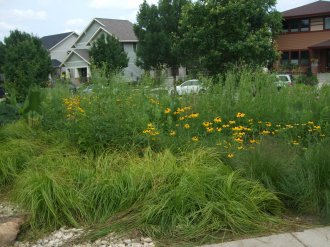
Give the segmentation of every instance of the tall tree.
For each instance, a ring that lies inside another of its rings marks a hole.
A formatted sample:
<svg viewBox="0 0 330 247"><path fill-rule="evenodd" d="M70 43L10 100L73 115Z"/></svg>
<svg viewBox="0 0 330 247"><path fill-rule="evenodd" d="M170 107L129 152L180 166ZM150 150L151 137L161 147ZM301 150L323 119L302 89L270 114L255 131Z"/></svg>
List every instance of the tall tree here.
<svg viewBox="0 0 330 247"><path fill-rule="evenodd" d="M140 7L137 17L137 24L134 25L134 31L139 40L139 43L137 51L137 64L147 70L154 69L158 70L164 66L174 69L178 68L180 64L179 55L179 50L176 44L180 36L179 29L179 20L180 20L183 7L188 4L191 0L159 0L158 5L150 5L144 0Z"/></svg>
<svg viewBox="0 0 330 247"><path fill-rule="evenodd" d="M32 84L43 86L47 85L48 76L52 69L50 56L47 50L42 45L40 39L27 33L16 30L15 31L11 31L9 36L4 38L5 63L3 67L3 70L5 74L5 79L11 87L10 92L14 91L15 89L18 100L23 100L26 96Z"/></svg>
<svg viewBox="0 0 330 247"><path fill-rule="evenodd" d="M200 0L187 6L182 17L180 28L184 34L180 41L180 45L183 59L186 66L194 66L205 70L211 74L216 74L225 70L234 65L241 63L246 63L252 65L260 65L265 66L276 59L277 55L276 49L272 41L275 36L281 31L281 14L275 10L276 0Z"/></svg>
<svg viewBox="0 0 330 247"><path fill-rule="evenodd" d="M128 66L128 62L129 60L125 51L122 45L118 40L118 39L113 36L102 34L93 44L90 51L90 55L94 63L97 68L103 68L105 67L107 75L118 72Z"/></svg>
<svg viewBox="0 0 330 247"><path fill-rule="evenodd" d="M4 45L0 40L0 73L4 72L3 71L3 67L5 63L5 49Z"/></svg>

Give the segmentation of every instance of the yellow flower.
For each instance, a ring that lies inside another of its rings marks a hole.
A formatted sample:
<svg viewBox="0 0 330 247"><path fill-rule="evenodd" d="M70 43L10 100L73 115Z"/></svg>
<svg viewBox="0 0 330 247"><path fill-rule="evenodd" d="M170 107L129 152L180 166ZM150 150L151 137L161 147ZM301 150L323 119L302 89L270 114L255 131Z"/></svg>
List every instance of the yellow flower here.
<svg viewBox="0 0 330 247"><path fill-rule="evenodd" d="M223 120L219 117L216 117L214 120L215 123L221 123L222 121Z"/></svg>
<svg viewBox="0 0 330 247"><path fill-rule="evenodd" d="M210 133L214 131L214 128L212 127L207 127L206 129L208 133Z"/></svg>
<svg viewBox="0 0 330 247"><path fill-rule="evenodd" d="M227 125L222 125L223 128L229 128L231 126Z"/></svg>
<svg viewBox="0 0 330 247"><path fill-rule="evenodd" d="M266 122L266 126L269 127L273 126L272 125L272 123L268 122Z"/></svg>
<svg viewBox="0 0 330 247"><path fill-rule="evenodd" d="M179 120L182 121L186 118L184 117L180 117Z"/></svg>
<svg viewBox="0 0 330 247"><path fill-rule="evenodd" d="M234 154L232 153L230 153L226 156L229 158L233 158L234 156Z"/></svg>
<svg viewBox="0 0 330 247"><path fill-rule="evenodd" d="M144 134L148 134L152 131L148 129L147 129L143 131Z"/></svg>
<svg viewBox="0 0 330 247"><path fill-rule="evenodd" d="M239 143L243 143L243 139L239 138L238 138L234 139L234 140Z"/></svg>
<svg viewBox="0 0 330 247"><path fill-rule="evenodd" d="M189 124L185 124L184 127L185 129L189 129L190 127L190 125Z"/></svg>
<svg viewBox="0 0 330 247"><path fill-rule="evenodd" d="M203 126L206 127L208 127L212 125L212 123L210 122L203 122Z"/></svg>
<svg viewBox="0 0 330 247"><path fill-rule="evenodd" d="M243 146L241 146L237 147L238 150L242 150L243 148Z"/></svg>
<svg viewBox="0 0 330 247"><path fill-rule="evenodd" d="M215 129L219 132L223 131L222 130L222 128L218 127Z"/></svg>
<svg viewBox="0 0 330 247"><path fill-rule="evenodd" d="M171 109L170 108L166 108L164 112L165 114L169 114L171 111Z"/></svg>
<svg viewBox="0 0 330 247"><path fill-rule="evenodd" d="M245 113L242 113L238 112L236 116L237 118L241 118L245 117Z"/></svg>
<svg viewBox="0 0 330 247"><path fill-rule="evenodd" d="M200 139L196 136L193 136L191 140L194 142L198 142L199 140Z"/></svg>
<svg viewBox="0 0 330 247"><path fill-rule="evenodd" d="M153 128L153 124L152 123L148 123L147 127L149 128Z"/></svg>
<svg viewBox="0 0 330 247"><path fill-rule="evenodd" d="M316 130L320 130L321 128L321 126L317 125L318 126L314 126L315 131Z"/></svg>
<svg viewBox="0 0 330 247"><path fill-rule="evenodd" d="M298 142L294 140L295 141L290 142L294 145L299 145L299 142Z"/></svg>
<svg viewBox="0 0 330 247"><path fill-rule="evenodd" d="M189 115L188 118L195 118L199 117L199 113L193 113Z"/></svg>
<svg viewBox="0 0 330 247"><path fill-rule="evenodd" d="M263 135L269 135L270 133L270 131L265 130L260 133Z"/></svg>
<svg viewBox="0 0 330 247"><path fill-rule="evenodd" d="M234 120L232 120L228 122L230 123L228 124L232 125L236 123Z"/></svg>
<svg viewBox="0 0 330 247"><path fill-rule="evenodd" d="M190 107L186 107L188 106L184 107L184 110L187 111L193 109Z"/></svg>
<svg viewBox="0 0 330 247"><path fill-rule="evenodd" d="M176 131L172 130L171 130L169 134L171 136L175 136L176 135Z"/></svg>
<svg viewBox="0 0 330 247"><path fill-rule="evenodd" d="M257 143L257 141L253 139L248 141L252 144Z"/></svg>
<svg viewBox="0 0 330 247"><path fill-rule="evenodd" d="M231 129L234 131L240 131L244 129L244 127L240 126L236 126Z"/></svg>
<svg viewBox="0 0 330 247"><path fill-rule="evenodd" d="M310 121L306 124L310 125L314 125L314 122L312 121Z"/></svg>

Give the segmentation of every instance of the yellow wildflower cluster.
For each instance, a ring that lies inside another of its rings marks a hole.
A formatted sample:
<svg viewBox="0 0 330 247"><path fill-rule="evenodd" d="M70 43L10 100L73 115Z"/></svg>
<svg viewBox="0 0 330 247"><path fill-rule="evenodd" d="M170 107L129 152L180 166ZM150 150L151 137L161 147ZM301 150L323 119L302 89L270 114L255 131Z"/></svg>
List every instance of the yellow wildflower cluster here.
<svg viewBox="0 0 330 247"><path fill-rule="evenodd" d="M69 119L74 119L77 113L85 113L84 109L81 106L81 98L78 96L74 96L76 97L69 98L65 98L64 97L63 102L66 107L67 115L65 116Z"/></svg>
<svg viewBox="0 0 330 247"><path fill-rule="evenodd" d="M160 134L156 129L154 125L151 123L150 122L147 126L147 128L143 131L143 135L144 134L151 136L156 136Z"/></svg>

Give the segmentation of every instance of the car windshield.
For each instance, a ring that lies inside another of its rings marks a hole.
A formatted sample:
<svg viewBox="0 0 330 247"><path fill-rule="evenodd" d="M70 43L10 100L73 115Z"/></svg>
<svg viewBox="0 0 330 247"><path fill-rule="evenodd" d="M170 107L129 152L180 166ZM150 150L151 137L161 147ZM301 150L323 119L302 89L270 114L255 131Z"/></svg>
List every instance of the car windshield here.
<svg viewBox="0 0 330 247"><path fill-rule="evenodd" d="M278 77L280 81L286 82L289 81L287 76L283 76L279 75Z"/></svg>

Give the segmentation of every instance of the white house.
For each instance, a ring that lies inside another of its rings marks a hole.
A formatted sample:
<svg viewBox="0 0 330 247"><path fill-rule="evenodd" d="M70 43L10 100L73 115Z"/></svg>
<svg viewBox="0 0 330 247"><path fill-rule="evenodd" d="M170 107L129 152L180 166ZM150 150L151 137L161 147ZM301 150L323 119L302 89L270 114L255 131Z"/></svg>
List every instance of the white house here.
<svg viewBox="0 0 330 247"><path fill-rule="evenodd" d="M76 40L72 46L72 48L62 64L66 69L67 76L71 78L74 82L78 84L87 80L91 76L90 65L89 50L91 47L93 42L99 38L103 34L108 34L117 38L122 44L129 58L128 67L124 69L123 74L128 81L135 81L140 77L143 71L135 65L136 57L136 48L138 40L133 31L133 24L127 20L108 19L100 18L94 18Z"/></svg>
<svg viewBox="0 0 330 247"><path fill-rule="evenodd" d="M77 39L79 35L77 33L73 32L66 32L68 33L63 33L52 35L42 37L41 40L44 47L49 51L51 59L52 59L52 64L55 69L55 76L59 76L61 72L61 65L64 61L67 56L67 53L71 48Z"/></svg>

